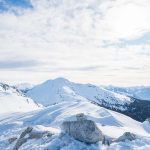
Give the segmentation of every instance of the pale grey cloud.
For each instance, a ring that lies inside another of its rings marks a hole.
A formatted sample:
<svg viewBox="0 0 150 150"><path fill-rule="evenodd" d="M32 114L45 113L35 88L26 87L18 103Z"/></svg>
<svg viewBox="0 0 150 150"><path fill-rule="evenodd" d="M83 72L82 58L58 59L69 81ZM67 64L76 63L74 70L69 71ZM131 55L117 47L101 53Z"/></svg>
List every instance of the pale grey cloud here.
<svg viewBox="0 0 150 150"><path fill-rule="evenodd" d="M57 76L63 76L84 81L92 81L92 79L99 83L119 83L124 84L125 81L128 84L150 84L150 78L148 81L148 76L150 73L150 43L148 42L149 36L146 35L150 32L150 0L107 0L103 1L99 0L83 0L79 1L75 0L31 0L32 9L22 9L14 8L18 13L17 15L10 11L0 13L0 78L6 79L4 75L9 69L14 70L21 70L27 71L36 76L35 80L39 80ZM135 68L140 71L140 75L134 74ZM21 76L25 73L19 72ZM13 63L12 58L16 60ZM131 81L128 82L129 77ZM8 70L5 73L4 70Z"/></svg>
<svg viewBox="0 0 150 150"><path fill-rule="evenodd" d="M74 71L81 72L79 71L84 72L82 71L86 72L93 71L97 71L101 68L106 67L104 66L83 66L81 67L61 67L63 68L60 67L56 68L58 67L50 68L50 66L48 70L48 68L45 70L50 71L56 72L59 71Z"/></svg>
<svg viewBox="0 0 150 150"><path fill-rule="evenodd" d="M31 68L37 66L41 65L40 64L38 61L34 60L2 60L4 61L0 60L0 69L10 69L8 70L14 69L12 70L17 69L22 69Z"/></svg>

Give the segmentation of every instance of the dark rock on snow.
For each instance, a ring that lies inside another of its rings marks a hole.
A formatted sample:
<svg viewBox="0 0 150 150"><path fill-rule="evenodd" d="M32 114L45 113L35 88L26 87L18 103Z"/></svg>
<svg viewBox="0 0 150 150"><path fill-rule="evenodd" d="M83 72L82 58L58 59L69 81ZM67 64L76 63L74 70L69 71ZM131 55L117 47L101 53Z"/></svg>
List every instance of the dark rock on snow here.
<svg viewBox="0 0 150 150"><path fill-rule="evenodd" d="M134 134L129 132L125 132L122 136L118 137L115 141L114 139L114 142L125 142L127 140L131 141L136 139L138 137Z"/></svg>
<svg viewBox="0 0 150 150"><path fill-rule="evenodd" d="M10 144L17 140L17 137L11 137L13 138L9 138L8 141Z"/></svg>
<svg viewBox="0 0 150 150"><path fill-rule="evenodd" d="M53 134L51 132L47 131L41 131L39 132L33 129L35 128L31 127L27 127L21 134L15 145L14 149L12 150L18 150L22 144L26 143L29 139L39 139L45 136L51 137Z"/></svg>

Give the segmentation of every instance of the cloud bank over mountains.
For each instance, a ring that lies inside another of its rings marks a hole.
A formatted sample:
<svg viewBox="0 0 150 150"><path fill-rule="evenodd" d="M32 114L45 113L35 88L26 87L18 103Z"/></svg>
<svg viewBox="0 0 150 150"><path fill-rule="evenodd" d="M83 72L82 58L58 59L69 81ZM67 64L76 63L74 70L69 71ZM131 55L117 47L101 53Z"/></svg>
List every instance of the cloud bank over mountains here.
<svg viewBox="0 0 150 150"><path fill-rule="evenodd" d="M7 74L12 70L12 74L16 72L18 73L18 80L31 80L36 75L35 81L43 80L48 77L64 76L79 81L85 81L109 84L135 85L140 84L150 84L149 74L150 75L150 0L108 0L104 1L98 0L82 0L78 1L74 0L39 0L23 1L17 4L12 1L1 0L0 3L4 5L0 10L0 58L1 62L0 67L0 71L2 80L7 80L8 78ZM24 76L22 75L26 73L31 73L30 77ZM17 79L12 76L10 80Z"/></svg>

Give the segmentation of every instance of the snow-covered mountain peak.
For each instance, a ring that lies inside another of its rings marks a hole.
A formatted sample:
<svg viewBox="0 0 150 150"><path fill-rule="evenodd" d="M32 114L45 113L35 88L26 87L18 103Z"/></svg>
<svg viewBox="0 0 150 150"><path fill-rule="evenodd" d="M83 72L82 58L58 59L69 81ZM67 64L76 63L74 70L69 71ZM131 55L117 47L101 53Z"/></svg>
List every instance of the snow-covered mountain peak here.
<svg viewBox="0 0 150 150"><path fill-rule="evenodd" d="M62 77L57 77L59 78L55 78L54 80L51 81L60 82L71 82L67 79Z"/></svg>
<svg viewBox="0 0 150 150"><path fill-rule="evenodd" d="M49 86L53 85L59 87L57 86L62 86L68 84L70 84L70 81L64 78L60 77L58 78L56 78L52 80L52 79L46 81L42 84Z"/></svg>
<svg viewBox="0 0 150 150"><path fill-rule="evenodd" d="M112 92L98 86L97 86L90 84L79 84L75 83L63 78L57 78L53 80L49 80L41 84L36 86L32 89L27 92L27 96L31 97L34 100L46 106L56 103L61 102L66 100L70 100L71 101L72 99L77 100L85 99L92 102L97 102L95 103L101 104L105 103L107 105L112 105L115 107L116 104L122 109L120 105L123 105L131 102L131 99L129 97Z"/></svg>

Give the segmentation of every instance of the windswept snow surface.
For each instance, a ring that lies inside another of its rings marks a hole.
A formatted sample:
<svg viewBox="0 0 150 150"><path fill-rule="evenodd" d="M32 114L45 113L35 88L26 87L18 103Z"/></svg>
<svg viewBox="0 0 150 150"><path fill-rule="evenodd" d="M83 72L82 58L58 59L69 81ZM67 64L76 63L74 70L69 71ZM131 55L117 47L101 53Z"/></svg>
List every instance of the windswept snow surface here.
<svg viewBox="0 0 150 150"><path fill-rule="evenodd" d="M26 113L16 113L9 115L5 116L5 119L0 116L0 150L12 150L16 142L12 143L13 144L8 143L8 139L12 137L18 137L25 128L29 126L33 126L37 130L41 131L46 130L52 131L55 135L51 137L53 138L44 137L41 139L36 140L36 139L29 140L21 146L19 150L47 150L45 149L52 150L84 150L82 149L89 150L107 150L105 149L114 150L133 150L131 149L140 150L146 150L150 149L150 135L144 127L142 123L136 121L124 115L108 110L104 108L91 103L84 99L79 99L81 100L63 101L58 103L54 105L49 106L40 110L38 110ZM61 124L64 120L73 120L76 118L73 116L79 113L83 113L87 115L88 119L95 121L101 131L102 130L103 134L110 138L117 138L125 132L131 132L137 134L139 138L134 141L129 141L116 143L112 143L109 147L104 145L100 142L96 143L97 144L88 145L82 142L80 142L67 135L63 135L60 130Z"/></svg>
<svg viewBox="0 0 150 150"><path fill-rule="evenodd" d="M54 80L49 80L41 84L36 86L27 92L27 96L31 97L32 99L45 106L47 106L56 103L61 102L65 100L71 101L74 99L84 99L95 102L99 104L105 103L105 105L111 106L117 109L117 108L122 109L126 109L123 107L125 103L126 104L131 102L131 100L129 97L119 94L112 92L100 87L94 85L88 84L77 84L69 81L63 78L58 78Z"/></svg>
<svg viewBox="0 0 150 150"><path fill-rule="evenodd" d="M5 113L19 112L23 112L39 109L40 104L39 106L37 103L36 103L30 98L26 97L15 88L5 84L0 83L0 114Z"/></svg>

